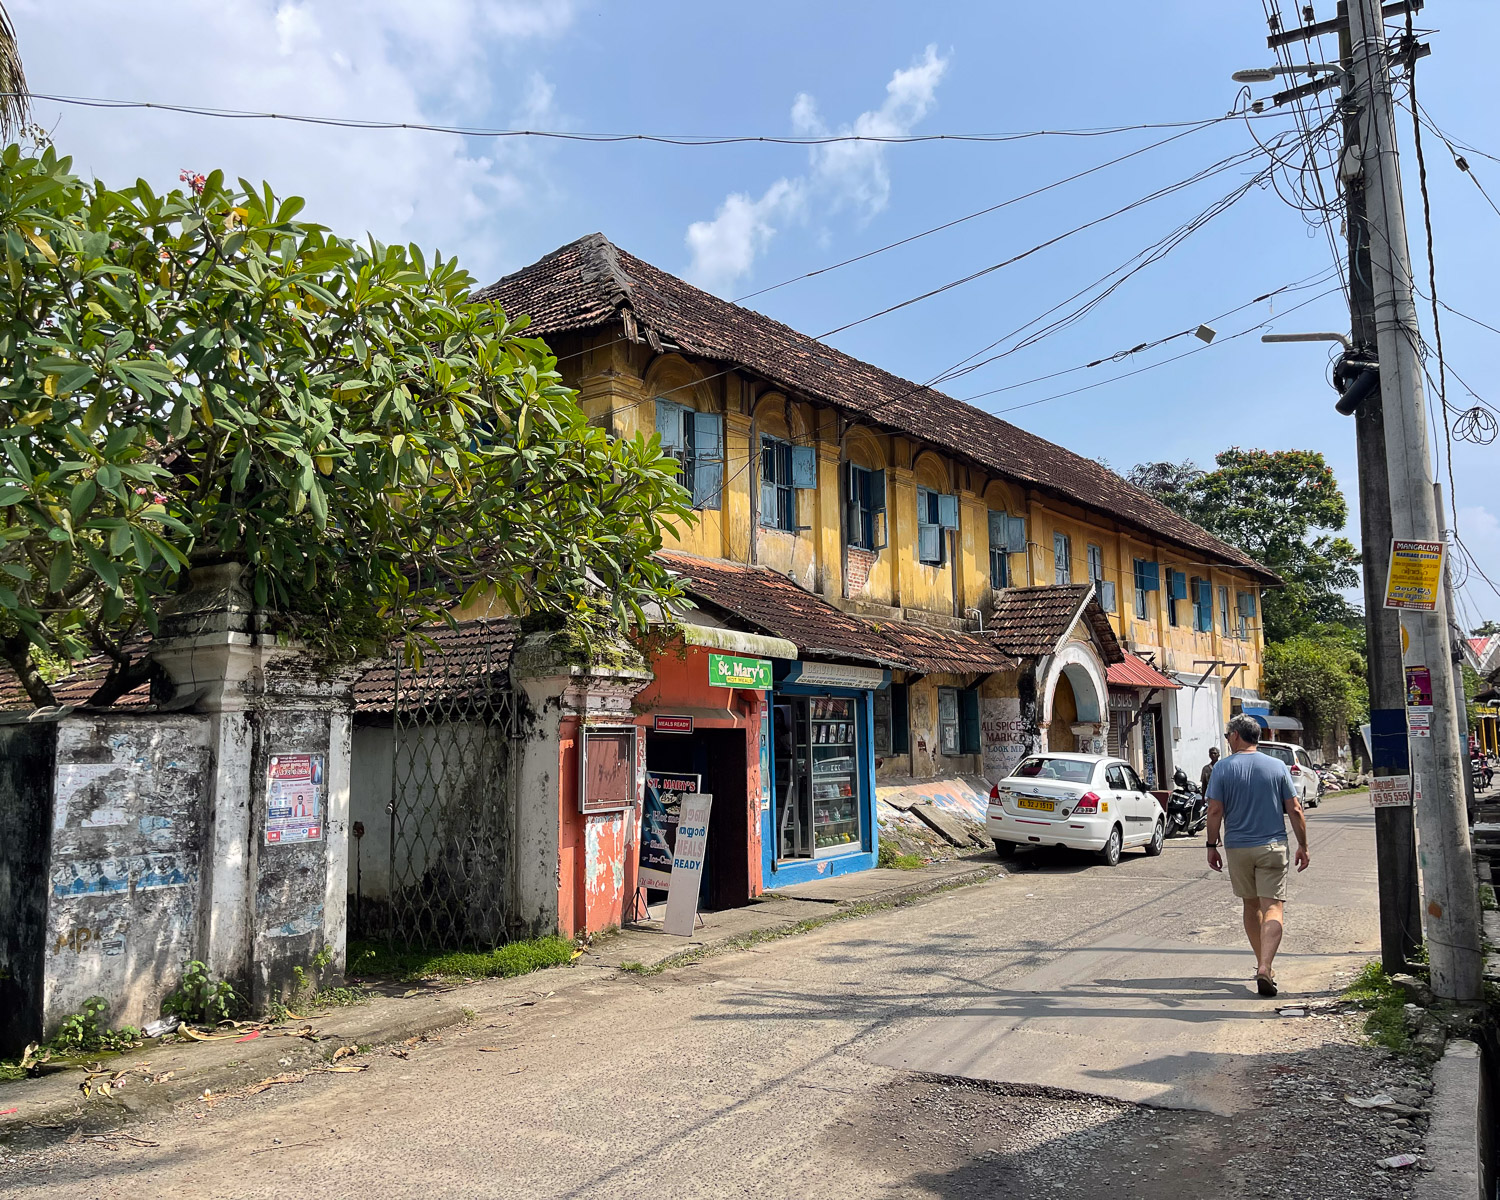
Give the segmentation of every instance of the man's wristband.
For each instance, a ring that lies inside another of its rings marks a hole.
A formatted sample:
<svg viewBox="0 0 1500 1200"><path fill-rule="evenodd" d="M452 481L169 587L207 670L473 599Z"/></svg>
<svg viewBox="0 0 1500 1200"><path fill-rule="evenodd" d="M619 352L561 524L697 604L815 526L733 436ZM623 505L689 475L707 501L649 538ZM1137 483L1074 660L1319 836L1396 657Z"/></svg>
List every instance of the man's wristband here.
<svg viewBox="0 0 1500 1200"><path fill-rule="evenodd" d="M1217 849L1221 847L1222 843L1220 842L1206 842L1205 844L1207 849Z"/></svg>

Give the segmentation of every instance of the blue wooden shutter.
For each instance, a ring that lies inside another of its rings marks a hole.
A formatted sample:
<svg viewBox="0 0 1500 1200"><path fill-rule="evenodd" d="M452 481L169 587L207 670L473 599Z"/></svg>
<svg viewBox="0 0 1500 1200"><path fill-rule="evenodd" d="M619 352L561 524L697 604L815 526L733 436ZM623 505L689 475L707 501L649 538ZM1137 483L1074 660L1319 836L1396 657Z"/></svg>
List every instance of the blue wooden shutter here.
<svg viewBox="0 0 1500 1200"><path fill-rule="evenodd" d="M1116 586L1113 581L1105 580L1100 580L1098 584L1100 604L1106 612L1116 612Z"/></svg>
<svg viewBox="0 0 1500 1200"><path fill-rule="evenodd" d="M960 723L960 753L969 754L979 753L981 748L980 737L979 692L977 688L966 688L958 692Z"/></svg>
<svg viewBox="0 0 1500 1200"><path fill-rule="evenodd" d="M660 436L663 450L681 452L684 448L684 410L681 406L658 398L655 402L655 419L657 432Z"/></svg>
<svg viewBox="0 0 1500 1200"><path fill-rule="evenodd" d="M938 494L938 523L941 528L954 530L958 529L958 500L956 495L946 494Z"/></svg>
<svg viewBox="0 0 1500 1200"><path fill-rule="evenodd" d="M1148 592L1160 590L1160 568L1158 563L1144 560L1135 560L1136 587L1140 590Z"/></svg>
<svg viewBox="0 0 1500 1200"><path fill-rule="evenodd" d="M1170 574L1169 584L1170 588L1170 598L1175 601L1187 599L1187 575L1183 572L1172 570Z"/></svg>
<svg viewBox="0 0 1500 1200"><path fill-rule="evenodd" d="M1007 513L991 510L988 514L988 525L991 551L1008 552L1007 537Z"/></svg>
<svg viewBox="0 0 1500 1200"><path fill-rule="evenodd" d="M791 485L797 489L813 489L817 487L816 454L815 448L810 446L792 446L791 451Z"/></svg>
<svg viewBox="0 0 1500 1200"><path fill-rule="evenodd" d="M1237 604L1239 615L1247 618L1255 616L1256 606L1254 593L1240 592L1237 595Z"/></svg>
<svg viewBox="0 0 1500 1200"><path fill-rule="evenodd" d="M1006 545L1008 553L1026 553L1026 527L1024 518L1012 516L1007 519L1007 532Z"/></svg>
<svg viewBox="0 0 1500 1200"><path fill-rule="evenodd" d="M720 508L723 470L722 415L714 413L693 412L692 416L693 438L693 459L692 486L694 507L702 509L716 509Z"/></svg>
<svg viewBox="0 0 1500 1200"><path fill-rule="evenodd" d="M874 470L869 472L869 480L870 484L869 499L873 537L872 549L878 550L886 548L888 541L888 524L886 512L886 487L884 470Z"/></svg>

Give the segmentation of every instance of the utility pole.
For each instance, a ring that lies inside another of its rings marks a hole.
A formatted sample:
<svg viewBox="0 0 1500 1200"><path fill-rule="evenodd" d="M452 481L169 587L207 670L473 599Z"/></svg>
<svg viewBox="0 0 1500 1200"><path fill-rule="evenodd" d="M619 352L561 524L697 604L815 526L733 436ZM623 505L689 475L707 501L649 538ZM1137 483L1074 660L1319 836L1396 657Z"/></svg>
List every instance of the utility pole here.
<svg viewBox="0 0 1500 1200"><path fill-rule="evenodd" d="M1380 0L1349 0L1349 28L1359 135L1358 154L1365 190L1389 487L1394 538L1432 543L1441 540L1435 505L1416 311L1398 163L1389 64ZM1430 675L1433 705L1429 735L1409 738L1414 790L1420 780L1421 797L1414 810L1420 837L1419 859L1426 901L1426 929L1432 990L1440 998L1465 1001L1478 1000L1483 992L1478 890L1466 820L1457 747L1458 722L1445 607L1439 586L1434 612L1405 610L1400 621L1410 640L1404 664L1425 667Z"/></svg>
<svg viewBox="0 0 1500 1200"><path fill-rule="evenodd" d="M1399 613L1382 606L1392 535L1383 405L1377 387L1355 411L1369 700L1371 709L1371 764L1376 777L1409 774ZM1381 806L1375 812L1382 965L1389 975L1405 971L1421 943L1421 920L1413 808L1409 806ZM1346 209L1352 348L1340 365L1378 362L1375 309L1363 173L1341 170ZM1345 75L1344 146L1359 144L1359 119ZM1338 4L1340 63L1352 72L1353 58L1347 19L1347 0Z"/></svg>
<svg viewBox="0 0 1500 1200"><path fill-rule="evenodd" d="M1341 395L1338 409L1355 418L1371 733L1368 749L1375 777L1410 775L1399 613L1382 606L1393 531L1383 409L1378 382L1378 345L1364 178L1357 159L1345 153L1338 171L1345 201L1351 334L1335 370L1334 383ZM1379 806L1374 812L1382 966L1390 975L1407 970L1422 941L1416 843L1411 806ZM1353 57L1346 0L1339 0L1336 20L1285 31L1274 23L1268 45L1273 48L1338 30L1340 75L1297 87L1276 97L1278 105L1341 84L1345 147L1360 144L1359 109L1352 87ZM1266 335L1265 341L1327 340L1336 335Z"/></svg>

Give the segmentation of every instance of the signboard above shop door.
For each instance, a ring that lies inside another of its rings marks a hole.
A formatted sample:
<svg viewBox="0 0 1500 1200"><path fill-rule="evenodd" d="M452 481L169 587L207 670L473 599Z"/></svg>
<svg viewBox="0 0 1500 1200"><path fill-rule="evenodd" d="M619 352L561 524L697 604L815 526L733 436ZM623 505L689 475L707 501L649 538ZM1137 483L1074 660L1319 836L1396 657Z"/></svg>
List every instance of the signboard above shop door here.
<svg viewBox="0 0 1500 1200"><path fill-rule="evenodd" d="M716 653L710 653L709 658L709 684L713 686L759 690L769 690L773 686L772 665L769 660Z"/></svg>

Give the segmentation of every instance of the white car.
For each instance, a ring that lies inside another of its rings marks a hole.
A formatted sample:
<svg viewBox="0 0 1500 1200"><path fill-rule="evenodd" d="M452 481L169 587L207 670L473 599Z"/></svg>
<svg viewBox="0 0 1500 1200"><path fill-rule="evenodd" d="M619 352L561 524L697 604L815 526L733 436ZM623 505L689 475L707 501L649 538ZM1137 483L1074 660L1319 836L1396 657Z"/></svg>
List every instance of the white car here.
<svg viewBox="0 0 1500 1200"><path fill-rule="evenodd" d="M1150 857L1161 854L1166 832L1162 807L1128 762L1107 756L1052 752L1030 755L992 788L987 813L987 832L1001 856L1017 845L1059 846L1094 852L1108 865L1116 865L1125 846L1141 846Z"/></svg>
<svg viewBox="0 0 1500 1200"><path fill-rule="evenodd" d="M1259 750L1276 758L1287 766L1297 793L1305 809L1318 806L1322 790L1321 780L1307 750L1295 744L1262 740L1259 744Z"/></svg>

